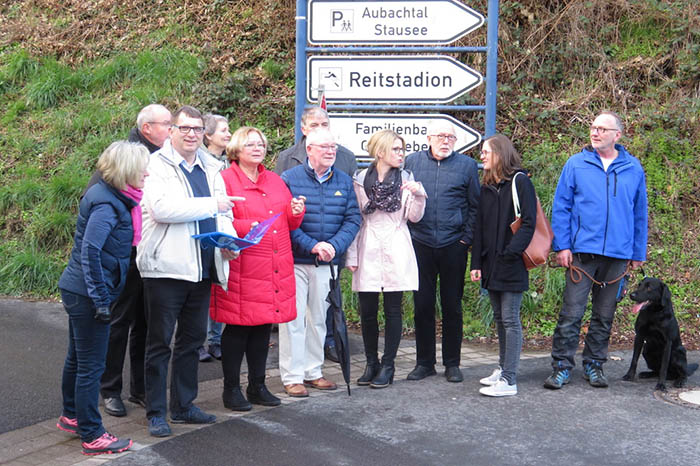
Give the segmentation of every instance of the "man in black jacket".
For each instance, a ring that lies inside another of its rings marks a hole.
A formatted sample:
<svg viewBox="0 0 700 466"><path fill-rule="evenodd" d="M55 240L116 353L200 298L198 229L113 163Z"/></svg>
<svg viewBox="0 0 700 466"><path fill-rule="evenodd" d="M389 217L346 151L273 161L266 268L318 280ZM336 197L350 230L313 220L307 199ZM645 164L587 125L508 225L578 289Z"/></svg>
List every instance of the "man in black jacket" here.
<svg viewBox="0 0 700 466"><path fill-rule="evenodd" d="M104 401L106 414L121 417L126 415L126 408L121 398L122 384L122 375L127 345L129 343L130 369L130 394L128 400L145 408L144 362L146 331L146 322L144 312L143 284L135 261L137 248L133 247L124 289L117 300L112 303L109 342L105 368L101 381L100 391ZM157 151L167 139L171 122L171 112L165 107L158 104L152 104L142 108L137 117L137 126L131 130L128 140L132 142L139 142L148 148L150 153ZM88 186L88 190L93 181L97 182L102 175L96 170Z"/></svg>
<svg viewBox="0 0 700 466"><path fill-rule="evenodd" d="M435 306L438 274L440 278L440 293L442 316L442 356L446 379L451 382L463 382L463 377L459 368L462 336L462 310L461 305L467 261L467 254L473 238L473 231L480 191L476 162L468 156L454 152L456 138L454 128L450 122L439 120L430 125L428 129L429 150L412 153L407 157L405 168L413 172L415 179L423 184L427 194L427 198L424 217L417 223L408 223L410 229L419 269L419 290L413 293L415 310L414 316L417 354L416 367L408 374L407 380L420 380L436 373Z"/></svg>

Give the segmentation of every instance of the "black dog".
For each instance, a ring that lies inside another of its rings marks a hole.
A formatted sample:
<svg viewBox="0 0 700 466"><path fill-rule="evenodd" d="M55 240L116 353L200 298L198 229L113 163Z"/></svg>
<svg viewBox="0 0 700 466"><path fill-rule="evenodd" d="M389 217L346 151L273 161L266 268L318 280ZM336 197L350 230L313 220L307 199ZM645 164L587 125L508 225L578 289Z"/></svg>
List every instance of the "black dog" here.
<svg viewBox="0 0 700 466"><path fill-rule="evenodd" d="M673 311L670 289L660 280L655 278L645 278L630 295L630 299L638 303L634 308L635 312L639 311L635 326L635 335L634 350L630 367L623 380L630 381L634 380L639 357L642 353L650 371L639 373L640 378L651 378L658 377L658 382L655 389L666 391L665 380L675 380L674 387L682 387L690 375L698 368L698 364L687 364L686 351L681 342L679 327Z"/></svg>

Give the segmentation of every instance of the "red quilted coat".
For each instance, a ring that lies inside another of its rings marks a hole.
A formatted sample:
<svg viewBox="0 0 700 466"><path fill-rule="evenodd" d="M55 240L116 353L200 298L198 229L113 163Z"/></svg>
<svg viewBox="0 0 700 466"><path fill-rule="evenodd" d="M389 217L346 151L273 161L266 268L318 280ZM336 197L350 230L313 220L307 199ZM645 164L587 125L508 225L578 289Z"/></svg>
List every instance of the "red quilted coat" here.
<svg viewBox="0 0 700 466"><path fill-rule="evenodd" d="M247 326L287 322L296 319L294 265L289 231L300 227L304 215L293 216L291 209L292 196L286 185L278 175L265 169L261 164L258 168L259 175L257 183L252 182L242 171L236 162L231 167L221 172L228 195L245 197L246 201L236 201L233 209L234 226L239 237L245 236L250 230L253 222L260 222L282 212L259 243L242 251L239 258L229 261L230 271L227 292L218 286L213 286L210 304L210 316L216 321L231 324Z"/></svg>

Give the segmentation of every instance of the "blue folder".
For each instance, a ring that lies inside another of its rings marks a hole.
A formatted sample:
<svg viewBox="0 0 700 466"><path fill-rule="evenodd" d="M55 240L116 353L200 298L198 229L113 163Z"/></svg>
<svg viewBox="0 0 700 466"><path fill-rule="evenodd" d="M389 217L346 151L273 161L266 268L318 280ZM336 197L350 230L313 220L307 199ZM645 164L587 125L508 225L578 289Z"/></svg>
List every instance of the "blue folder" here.
<svg viewBox="0 0 700 466"><path fill-rule="evenodd" d="M260 223L251 229L247 235L243 238L236 237L222 232L213 232L195 235L192 235L193 239L199 239L204 247L215 247L238 251L254 245L258 244L277 218L282 214L280 212L272 217Z"/></svg>

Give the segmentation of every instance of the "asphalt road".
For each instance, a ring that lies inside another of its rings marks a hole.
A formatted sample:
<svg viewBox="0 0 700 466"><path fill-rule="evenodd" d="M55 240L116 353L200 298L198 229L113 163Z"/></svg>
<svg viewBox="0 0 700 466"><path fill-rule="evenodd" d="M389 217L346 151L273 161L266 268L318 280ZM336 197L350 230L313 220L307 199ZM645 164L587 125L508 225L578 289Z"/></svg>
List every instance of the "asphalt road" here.
<svg viewBox="0 0 700 466"><path fill-rule="evenodd" d="M545 390L541 384L550 372L548 357L521 361L518 396L497 399L480 396L478 379L490 373L492 367L481 366L464 368L465 383L449 384L440 375L417 382L398 380L384 391L357 387L349 398L344 390L222 420L216 424L178 436L109 461L115 465L288 465L454 465L539 465L543 464L590 465L700 465L700 409L668 403L653 394L655 380L631 383L620 381L629 364L629 352L622 351L604 366L612 387L597 390L582 379L579 367L574 373L571 384L558 391ZM0 372L3 381L0 386L1 434L59 416L61 403L59 386L67 336L67 320L60 304L0 300ZM220 378L220 364L200 364L200 380ZM689 386L700 386L700 371L689 378ZM699 362L700 352L691 352L688 360ZM275 365L273 349L270 363Z"/></svg>
<svg viewBox="0 0 700 466"><path fill-rule="evenodd" d="M280 465L301 466L324 465L555 465L699 465L700 411L659 400L653 396L654 381L630 383L620 381L629 361L611 361L605 366L613 385L607 389L595 389L582 379L580 371L576 371L570 384L560 391L545 390L541 384L550 372L548 358L522 361L518 397L488 398L478 394L479 378L489 374L491 367L464 368L464 384L449 384L439 375L419 382L397 381L387 389L355 388L351 397L340 392L237 418L180 436L115 460L111 464L123 466L148 464L161 466L198 465ZM693 386L700 382L697 373L689 380Z"/></svg>

